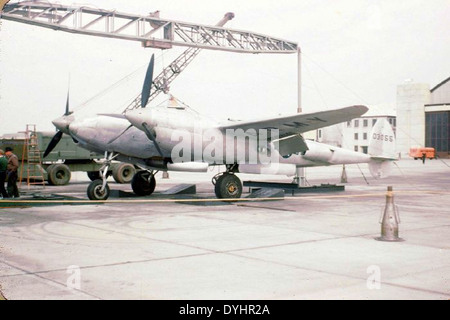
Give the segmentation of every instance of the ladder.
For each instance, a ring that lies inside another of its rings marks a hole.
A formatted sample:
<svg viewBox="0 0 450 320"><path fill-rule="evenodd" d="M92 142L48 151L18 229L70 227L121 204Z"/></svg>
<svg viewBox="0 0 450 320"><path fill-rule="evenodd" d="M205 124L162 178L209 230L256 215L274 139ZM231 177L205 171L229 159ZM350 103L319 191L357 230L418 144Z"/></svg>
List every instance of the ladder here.
<svg viewBox="0 0 450 320"><path fill-rule="evenodd" d="M26 124L25 139L23 147L21 169L19 179L19 184L22 184L23 171L26 166L26 178L27 186L29 187L32 185L40 185L45 188L45 179L43 170L42 166L41 153L39 149L38 143L38 139L36 131L36 124Z"/></svg>

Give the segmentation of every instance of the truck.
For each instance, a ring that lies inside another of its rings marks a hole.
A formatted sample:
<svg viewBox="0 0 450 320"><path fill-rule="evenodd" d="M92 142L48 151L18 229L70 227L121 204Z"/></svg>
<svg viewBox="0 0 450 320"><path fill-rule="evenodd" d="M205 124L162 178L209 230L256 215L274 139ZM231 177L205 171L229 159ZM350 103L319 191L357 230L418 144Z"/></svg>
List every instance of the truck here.
<svg viewBox="0 0 450 320"><path fill-rule="evenodd" d="M78 146L69 135L64 134L61 140L55 148L43 159L43 154L55 133L53 132L42 132L36 131L31 134L35 134L37 143L36 150L39 150L40 156L40 164L36 164L28 159L26 132L22 132L0 136L0 149L5 150L6 147L11 147L19 160L20 167L18 171L19 175L19 180L27 180L28 172L32 171L29 166L38 166L32 170L40 172L44 180L51 185L67 185L70 181L72 172L86 172L89 179L93 181L100 178L99 170L102 166L101 161L104 155L88 151ZM117 162L113 162L107 175L112 176L117 183L130 183L136 171L135 166L129 163Z"/></svg>
<svg viewBox="0 0 450 320"><path fill-rule="evenodd" d="M409 152L409 156L415 159L415 160L419 159L423 159L425 155L426 160L427 159L436 159L436 156L435 149L430 147L411 147Z"/></svg>

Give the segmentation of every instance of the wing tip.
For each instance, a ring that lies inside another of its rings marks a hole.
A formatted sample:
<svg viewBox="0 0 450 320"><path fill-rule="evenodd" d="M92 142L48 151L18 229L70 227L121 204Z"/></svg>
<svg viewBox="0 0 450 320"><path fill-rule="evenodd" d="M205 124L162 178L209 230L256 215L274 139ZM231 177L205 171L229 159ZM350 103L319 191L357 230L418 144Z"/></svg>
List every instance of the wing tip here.
<svg viewBox="0 0 450 320"><path fill-rule="evenodd" d="M354 106L349 107L355 110L361 115L362 115L369 111L369 108L367 106L363 105L354 105Z"/></svg>

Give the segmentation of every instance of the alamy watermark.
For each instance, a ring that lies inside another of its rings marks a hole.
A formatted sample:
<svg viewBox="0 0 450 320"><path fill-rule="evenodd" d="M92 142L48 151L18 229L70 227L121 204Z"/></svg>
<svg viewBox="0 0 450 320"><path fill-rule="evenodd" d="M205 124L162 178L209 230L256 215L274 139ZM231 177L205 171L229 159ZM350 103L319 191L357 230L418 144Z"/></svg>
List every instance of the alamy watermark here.
<svg viewBox="0 0 450 320"><path fill-rule="evenodd" d="M369 290L377 290L381 289L381 268L376 265L372 265L368 267L366 271L369 276L366 281L366 285Z"/></svg>
<svg viewBox="0 0 450 320"><path fill-rule="evenodd" d="M66 284L67 288L76 290L80 290L81 288L81 270L79 266L75 265L72 265L68 267L67 266L66 273L70 275L67 277Z"/></svg>
<svg viewBox="0 0 450 320"><path fill-rule="evenodd" d="M203 161L218 164L232 163L245 164L271 164L279 162L279 153L275 150L278 148L277 143L279 139L279 129L248 129L244 131L243 129L227 129L224 135L222 131L215 129L210 129L194 128L194 131L181 129L171 131L170 140L171 144L175 143L171 152L171 158L175 162Z"/></svg>

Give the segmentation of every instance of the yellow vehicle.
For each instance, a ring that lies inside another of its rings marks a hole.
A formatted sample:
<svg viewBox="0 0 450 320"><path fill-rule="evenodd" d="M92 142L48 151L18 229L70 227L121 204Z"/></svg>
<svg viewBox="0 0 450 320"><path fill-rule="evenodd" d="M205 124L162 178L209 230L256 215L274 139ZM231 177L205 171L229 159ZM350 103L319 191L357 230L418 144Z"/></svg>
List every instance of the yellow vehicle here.
<svg viewBox="0 0 450 320"><path fill-rule="evenodd" d="M435 159L436 157L435 150L434 148L424 147L419 147L417 148L410 148L409 156L414 158L415 160L420 159Z"/></svg>

